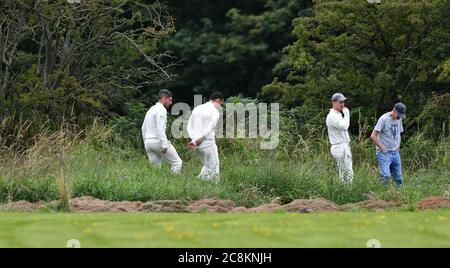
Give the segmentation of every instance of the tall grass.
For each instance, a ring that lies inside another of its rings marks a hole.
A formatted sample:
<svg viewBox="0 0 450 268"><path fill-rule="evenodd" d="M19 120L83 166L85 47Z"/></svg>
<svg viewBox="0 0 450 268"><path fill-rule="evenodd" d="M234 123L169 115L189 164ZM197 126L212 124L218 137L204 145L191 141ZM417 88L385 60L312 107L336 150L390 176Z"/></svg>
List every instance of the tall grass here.
<svg viewBox="0 0 450 268"><path fill-rule="evenodd" d="M366 139L355 137L351 145L354 158L355 179L353 184L348 186L338 183L336 166L329 152L329 146L323 131L317 129L310 135L302 135L292 130L282 130L280 145L273 151L259 149L259 140L239 139L218 139L221 162L221 181L216 184L195 178L201 167L194 153L185 148L186 140L171 140L185 163L181 175L173 175L166 165L159 169L150 165L143 148L135 148L113 129L97 121L91 127L83 130L63 125L58 131L51 132L44 126L26 146L8 145L2 140L0 167L0 202L19 200L37 201L58 199L67 204L69 197L89 196L109 200L142 200L219 198L234 200L238 205L255 206L269 201L275 197L280 197L284 203L299 198L321 197L340 203L355 202L371 198L378 198L412 204L425 196L450 195L449 141L446 137L436 142L427 140L418 135L402 143L403 170L405 179L405 187L397 188L393 185L383 186L378 183L378 171L373 145ZM17 128L16 133L27 132Z"/></svg>

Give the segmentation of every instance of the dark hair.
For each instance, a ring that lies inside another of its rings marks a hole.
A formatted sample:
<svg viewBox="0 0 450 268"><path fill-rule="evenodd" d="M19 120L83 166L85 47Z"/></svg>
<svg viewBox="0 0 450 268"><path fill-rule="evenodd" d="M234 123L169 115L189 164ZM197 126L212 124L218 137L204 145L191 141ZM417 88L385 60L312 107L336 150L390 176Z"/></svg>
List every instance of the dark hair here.
<svg viewBox="0 0 450 268"><path fill-rule="evenodd" d="M171 93L170 91L166 89L163 89L159 91L158 95L158 99L162 99L164 97L173 97L172 91Z"/></svg>
<svg viewBox="0 0 450 268"><path fill-rule="evenodd" d="M212 100L221 99L219 100L224 100L224 97L222 93L217 91L215 92L214 92L211 94L209 99Z"/></svg>

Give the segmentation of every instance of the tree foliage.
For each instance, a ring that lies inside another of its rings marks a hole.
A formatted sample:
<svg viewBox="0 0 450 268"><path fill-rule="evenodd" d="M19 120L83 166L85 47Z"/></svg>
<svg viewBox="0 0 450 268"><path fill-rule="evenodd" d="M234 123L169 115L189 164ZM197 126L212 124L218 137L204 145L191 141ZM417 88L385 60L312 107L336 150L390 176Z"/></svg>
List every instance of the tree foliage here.
<svg viewBox="0 0 450 268"><path fill-rule="evenodd" d="M384 0L379 4L371 4L366 0L245 0L194 0L159 2L155 0L100 0L78 1L56 0L0 0L0 119L10 117L15 119L2 120L13 127L21 122L30 121L37 127L47 122L54 126L69 122L82 127L98 116L110 119L124 133L138 133L143 114L160 88L168 86L175 94L175 101L193 102L193 93L208 94L216 90L222 91L226 97L240 96L232 99L257 99L267 102L278 101L285 107L282 113L291 115L307 129L316 128L318 133L322 133L324 116L330 105L329 98L333 92L342 92L347 96L352 113L352 133L362 133L358 126L373 124L379 115L391 109L395 102L402 101L408 106L408 118L405 122L408 130L417 129L434 138L448 133L448 96L450 82L450 0Z"/></svg>
<svg viewBox="0 0 450 268"><path fill-rule="evenodd" d="M290 68L287 78L275 78L271 84L264 87L263 92L267 98L280 100L288 107L295 107L301 105L307 107L316 107L315 111L325 111L330 105L329 97L335 92L343 92L349 99L349 103L352 108L359 108L365 118L370 118L372 123L379 115L392 109L394 102L401 101L407 104L409 117L407 121L411 124L433 94L439 95L449 91L450 85L448 78L448 64L450 53L450 0L423 0L419 1L397 0L383 0L380 5L370 4L365 0L347 0L341 1L319 0L315 2L313 16L296 18L293 22L295 42L285 48L287 57L284 63Z"/></svg>
<svg viewBox="0 0 450 268"><path fill-rule="evenodd" d="M71 3L65 0L50 1L34 0L9 0L0 2L0 94L1 114L5 116L14 115L41 122L47 120L54 122L60 122L65 118L77 123L84 118L118 112L124 109L126 100L141 93L150 90L171 78L170 68L173 62L170 54L159 51L159 45L174 29L173 20L156 0L151 3L141 0L118 0L110 1L94 0Z"/></svg>
<svg viewBox="0 0 450 268"><path fill-rule="evenodd" d="M312 1L282 0L220 1L194 1L175 1L169 5L176 19L177 31L166 46L182 59L180 66L177 70L179 77L169 85L175 92L189 96L194 92L207 94L219 89L229 96L237 95L250 96L256 96L260 91L261 87L273 80L272 70L281 57L280 50L291 42L292 19L308 12L312 5Z"/></svg>

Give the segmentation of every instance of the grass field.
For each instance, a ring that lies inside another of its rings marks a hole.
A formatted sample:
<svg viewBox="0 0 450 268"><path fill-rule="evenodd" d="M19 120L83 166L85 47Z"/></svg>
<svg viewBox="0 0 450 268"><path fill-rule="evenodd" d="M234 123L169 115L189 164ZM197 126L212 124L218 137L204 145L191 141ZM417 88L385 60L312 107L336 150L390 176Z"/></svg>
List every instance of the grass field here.
<svg viewBox="0 0 450 268"><path fill-rule="evenodd" d="M307 214L278 213L270 214L210 214L204 213L192 214L95 214L53 213L18 213L4 212L0 213L0 247L65 247L68 239L78 239L83 247L254 247L258 248L273 247L366 247L368 239L378 239L383 247L450 247L450 211L414 212L377 212L350 212Z"/></svg>
<svg viewBox="0 0 450 268"><path fill-rule="evenodd" d="M431 166L421 167L416 157L408 151L405 142L404 169L405 187L398 189L391 184L384 188L379 182L379 173L374 153L362 143L354 145L355 155L354 169L355 173L354 183L349 188L337 183L337 171L334 160L330 156L328 145L324 140L323 148L309 152L293 151L291 155L305 159L279 159L256 148L251 153L248 144L235 152L229 150L230 144L220 144L221 180L218 184L209 183L196 179L201 167L193 152L180 151L184 164L181 175L177 176L170 173L168 164L159 169L151 166L143 150L106 145L105 147L92 145L86 140L75 145L60 159L57 152L66 142L54 145L41 144L25 157L14 158L7 155L0 157L0 202L24 200L35 202L40 200L49 201L61 199L61 183L65 182L67 191L71 197L90 196L101 199L118 201L127 200L133 201L138 200L143 201L167 199L187 199L216 198L233 200L238 205L250 207L269 202L275 197L281 197L284 204L296 199L321 197L340 204L365 200L371 198L395 201L399 203L413 205L422 198L433 196L446 196L450 191L450 176L446 152L449 151L444 141L428 159L433 159ZM180 143L177 148L184 148Z"/></svg>
<svg viewBox="0 0 450 268"><path fill-rule="evenodd" d="M115 128L95 123L91 128L79 132L63 127L57 132L49 132L44 129L30 144L16 141L12 146L0 145L0 203L23 200L34 202L41 201L66 200L70 197L91 196L102 200L123 201L176 200L195 200L205 198L216 198L233 200L238 206L254 207L269 202L278 196L284 204L296 199L307 199L321 197L339 204L351 203L371 199L382 199L413 207L421 199L432 196L448 196L450 192L450 139L445 137L437 141L426 140L419 136L410 137L402 143L402 163L405 186L400 189L391 184L384 186L379 183L379 173L373 145L368 139L353 137L351 144L355 176L352 185L339 184L336 164L329 151L329 143L325 136L311 133L306 140L297 130L284 127L280 134L280 145L274 150L261 150L259 139L218 139L221 176L220 183L206 183L196 178L201 168L196 154L186 148L187 139L171 139L183 160L183 168L180 175L172 175L167 164L160 169L150 165L142 144L134 145L118 134ZM135 138L142 142L140 136Z"/></svg>
<svg viewBox="0 0 450 268"><path fill-rule="evenodd" d="M269 202L278 196L285 205L295 199L325 198L340 205L369 199L391 201L405 206L401 211L379 213L358 211L318 214L293 214L285 213L263 214L131 214L91 214L61 213L48 209L40 212L24 213L0 211L0 247L65 247L69 239L78 239L83 247L338 247L365 247L369 239L378 239L383 247L450 247L450 211L420 212L414 207L422 198L434 196L448 196L450 192L449 153L450 140L446 138L435 142L415 136L402 143L402 161L405 186L398 188L393 185L381 185L378 179L379 173L372 145L367 139L351 140L355 177L351 185L338 184L335 161L330 157L328 140L321 136L305 140L294 131L283 131L291 137L282 136L280 146L274 151L260 150L258 141L218 139L221 164L221 178L219 183L208 183L195 178L201 168L195 154L185 148L186 140L173 140L185 164L180 175L173 175L166 164L160 169L151 166L142 147L134 147L118 138L111 128L95 126L81 134L64 129L52 134L44 132L30 145L0 146L0 203L23 200L34 202L58 200L65 202L71 197L91 196L98 199L115 201L190 200L213 198L232 200L239 206L253 207Z"/></svg>

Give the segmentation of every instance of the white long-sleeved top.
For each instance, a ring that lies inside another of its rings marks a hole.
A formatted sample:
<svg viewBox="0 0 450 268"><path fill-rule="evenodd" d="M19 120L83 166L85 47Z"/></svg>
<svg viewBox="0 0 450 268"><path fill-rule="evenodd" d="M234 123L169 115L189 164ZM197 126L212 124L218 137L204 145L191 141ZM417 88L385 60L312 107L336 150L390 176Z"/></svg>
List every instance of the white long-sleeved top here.
<svg viewBox="0 0 450 268"><path fill-rule="evenodd" d="M168 140L165 132L166 128L167 116L167 111L165 107L159 102L158 102L148 110L145 117L141 130L142 130L142 134L144 141L151 142L161 142L161 148L167 148L170 146L170 142Z"/></svg>
<svg viewBox="0 0 450 268"><path fill-rule="evenodd" d="M210 102L206 102L206 103L196 106L193 110L190 116L187 126L187 130L192 142L196 143L195 142L199 139L203 139L203 142L196 148L203 148L211 145L215 143L215 129L219 120L220 116L220 112L215 108L214 104Z"/></svg>
<svg viewBox="0 0 450 268"><path fill-rule="evenodd" d="M350 118L349 109L343 109L344 116L343 118L340 112L333 109L331 109L326 119L326 123L328 130L328 134L329 140L331 145L344 144L344 143L348 144L350 141L348 130L350 122Z"/></svg>

